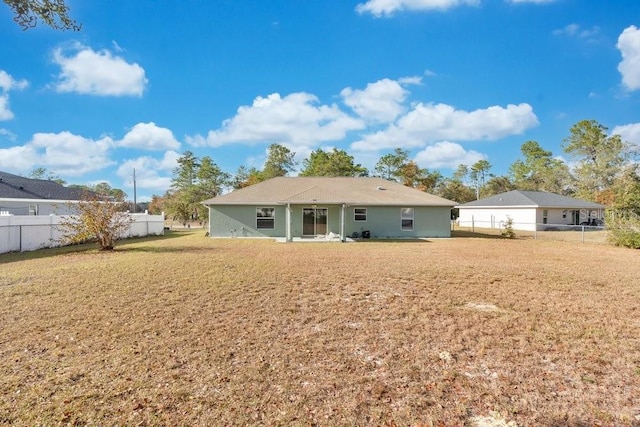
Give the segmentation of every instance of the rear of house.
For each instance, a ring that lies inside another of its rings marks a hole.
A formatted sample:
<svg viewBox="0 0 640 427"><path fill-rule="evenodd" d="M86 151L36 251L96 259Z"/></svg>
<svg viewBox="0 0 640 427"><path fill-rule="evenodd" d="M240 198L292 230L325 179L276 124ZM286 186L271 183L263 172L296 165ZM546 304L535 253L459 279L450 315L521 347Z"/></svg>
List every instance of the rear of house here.
<svg viewBox="0 0 640 427"><path fill-rule="evenodd" d="M295 238L332 237L343 241L348 237L393 238L450 237L450 211L454 202L380 178L322 177L278 177L203 202L209 209L209 232L211 237L255 237L284 238L289 241Z"/></svg>

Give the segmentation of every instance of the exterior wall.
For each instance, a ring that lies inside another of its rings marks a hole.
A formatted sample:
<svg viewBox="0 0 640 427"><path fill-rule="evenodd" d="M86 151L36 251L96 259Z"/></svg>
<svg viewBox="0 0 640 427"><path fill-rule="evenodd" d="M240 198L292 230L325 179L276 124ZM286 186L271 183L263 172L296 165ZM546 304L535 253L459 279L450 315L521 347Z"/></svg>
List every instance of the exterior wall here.
<svg viewBox="0 0 640 427"><path fill-rule="evenodd" d="M531 207L515 208L482 208L460 207L459 212L458 224L463 227L468 227L491 228L498 229L503 228L509 217L513 220L513 229L527 231L535 231L536 223L542 223L542 212L540 211L539 222L536 215L536 209Z"/></svg>
<svg viewBox="0 0 640 427"><path fill-rule="evenodd" d="M73 211L68 206L67 202L61 201L31 200L9 199L0 199L0 215L34 215L33 210L37 211L37 216L60 215L64 215L73 214Z"/></svg>
<svg viewBox="0 0 640 427"><path fill-rule="evenodd" d="M450 207L414 207L414 229L410 231L401 230L401 207L353 206L345 208L344 228L345 236L352 236L355 231L361 236L363 231L369 231L371 238L435 237L450 237ZM216 205L210 206L209 223L209 232L211 237L286 237L286 206L257 205L243 206L226 206ZM341 205L325 205L317 204L316 208L328 208L327 233L339 235L341 230ZM256 211L257 207L275 207L274 229L256 229ZM310 205L292 205L291 210L291 237L302 237L303 229L303 209L313 207ZM366 222L354 221L354 208L367 208L367 218Z"/></svg>
<svg viewBox="0 0 640 427"><path fill-rule="evenodd" d="M414 207L414 227L412 231L402 230L401 215L401 207L355 206L347 207L345 217L345 230L348 237L354 232L370 231L371 238L450 237L450 229L451 207ZM354 208L367 208L367 222L354 221Z"/></svg>
<svg viewBox="0 0 640 427"><path fill-rule="evenodd" d="M209 232L211 237L284 237L286 234L286 211L284 206L266 205L235 206L228 205L222 206L210 206L209 213ZM256 208L275 207L274 229L257 229Z"/></svg>
<svg viewBox="0 0 640 427"><path fill-rule="evenodd" d="M531 207L517 208L481 208L461 207L459 210L460 214L458 221L459 225L465 227L493 228L498 229L503 227L507 220L507 216L512 217L514 230L535 231L537 226L538 231L552 229L554 225L574 225L573 211L579 211L579 217L578 224L588 221L591 218L597 217L597 210L566 208L535 208ZM547 219L545 224L544 217L544 211L547 210Z"/></svg>

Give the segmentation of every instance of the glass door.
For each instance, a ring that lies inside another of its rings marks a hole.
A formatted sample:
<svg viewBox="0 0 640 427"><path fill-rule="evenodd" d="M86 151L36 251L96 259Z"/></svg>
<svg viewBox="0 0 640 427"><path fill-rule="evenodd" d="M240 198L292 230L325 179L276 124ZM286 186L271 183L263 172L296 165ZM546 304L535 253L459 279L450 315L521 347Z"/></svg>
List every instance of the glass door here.
<svg viewBox="0 0 640 427"><path fill-rule="evenodd" d="M326 235L327 233L328 208L303 208L303 236L311 236Z"/></svg>

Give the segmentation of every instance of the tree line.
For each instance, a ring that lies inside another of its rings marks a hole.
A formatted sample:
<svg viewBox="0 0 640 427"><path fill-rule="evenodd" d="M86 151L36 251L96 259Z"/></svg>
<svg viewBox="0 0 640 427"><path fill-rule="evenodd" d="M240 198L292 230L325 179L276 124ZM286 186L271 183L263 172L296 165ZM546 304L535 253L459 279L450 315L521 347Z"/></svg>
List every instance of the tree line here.
<svg viewBox="0 0 640 427"><path fill-rule="evenodd" d="M491 172L492 166L487 160L480 160L470 165L460 164L451 177L445 177L438 171L420 167L410 158L407 150L398 148L380 158L372 171L355 162L354 157L344 150L335 148L331 150L317 149L302 161L298 176L352 177L375 176L398 182L410 187L441 196L459 203L464 203L515 189L551 192L604 204L612 209L628 211L640 214L640 179L636 148L616 135L608 135L607 128L594 120L583 120L572 126L562 145L564 153L569 159L569 164L541 146L537 141L525 141L521 147L521 157L511 164L506 175L496 175ZM295 153L281 144L271 144L263 168L240 166L234 175L224 172L209 155L200 159L188 150L178 160L178 166L173 172L171 188L163 195L154 195L148 209L153 213L165 212L169 217L182 222L207 220L207 211L201 202L221 194L227 189L239 189L277 176L286 176L295 171L298 165L294 159Z"/></svg>

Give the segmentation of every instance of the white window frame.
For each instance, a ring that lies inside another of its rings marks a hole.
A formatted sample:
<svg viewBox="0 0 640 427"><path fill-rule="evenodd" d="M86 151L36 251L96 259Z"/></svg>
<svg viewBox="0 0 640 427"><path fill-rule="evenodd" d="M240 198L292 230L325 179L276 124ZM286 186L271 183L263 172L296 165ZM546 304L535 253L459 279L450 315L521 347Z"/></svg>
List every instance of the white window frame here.
<svg viewBox="0 0 640 427"><path fill-rule="evenodd" d="M415 217L415 209L413 208L401 208L401 230L404 231L413 231L414 229ZM411 221L411 226L409 227L405 226L405 221ZM410 213L410 218L407 214Z"/></svg>
<svg viewBox="0 0 640 427"><path fill-rule="evenodd" d="M543 224L547 224L548 222L548 211L549 210L545 209L543 211Z"/></svg>
<svg viewBox="0 0 640 427"><path fill-rule="evenodd" d="M368 213L367 208L354 208L354 222L367 222L367 217ZM361 217L364 216L364 219L358 219L358 217ZM365 211L363 212L357 212L359 211Z"/></svg>
<svg viewBox="0 0 640 427"><path fill-rule="evenodd" d="M271 230L275 229L275 207L256 207L256 229L263 230L267 229ZM264 213L266 209L271 211L271 216L263 216L259 215L261 212ZM271 223L271 226L265 226L265 223Z"/></svg>

